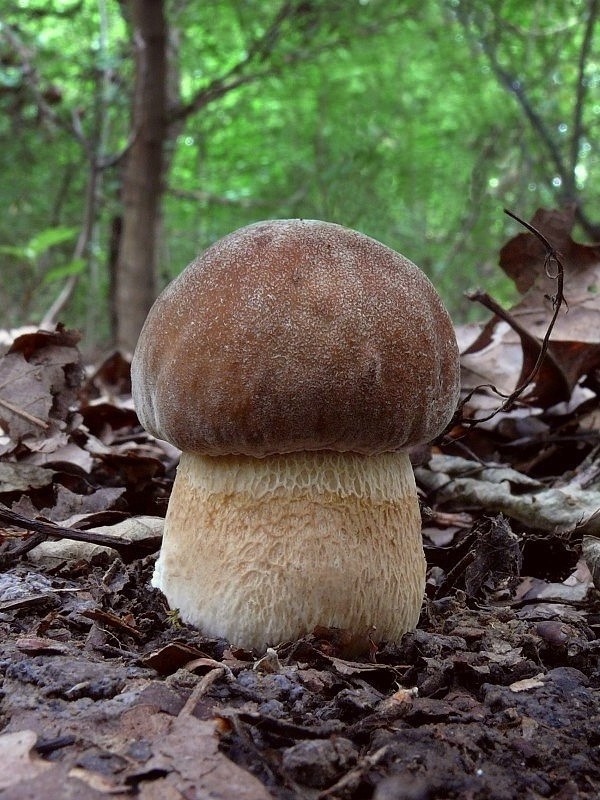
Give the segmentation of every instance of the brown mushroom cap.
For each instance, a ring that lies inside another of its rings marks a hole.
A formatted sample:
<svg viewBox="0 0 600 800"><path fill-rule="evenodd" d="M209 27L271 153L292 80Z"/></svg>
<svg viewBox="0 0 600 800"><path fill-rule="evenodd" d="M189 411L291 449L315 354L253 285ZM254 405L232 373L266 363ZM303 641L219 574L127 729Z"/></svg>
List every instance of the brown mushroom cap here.
<svg viewBox="0 0 600 800"><path fill-rule="evenodd" d="M444 306L428 279L413 263L368 236L331 223L294 219L255 223L222 238L190 264L158 297L143 328L132 364L133 399L143 427L185 451L209 455L242 454L258 457L309 450L351 451L366 454L397 450L434 438L449 422L459 397L458 354L453 328Z"/></svg>

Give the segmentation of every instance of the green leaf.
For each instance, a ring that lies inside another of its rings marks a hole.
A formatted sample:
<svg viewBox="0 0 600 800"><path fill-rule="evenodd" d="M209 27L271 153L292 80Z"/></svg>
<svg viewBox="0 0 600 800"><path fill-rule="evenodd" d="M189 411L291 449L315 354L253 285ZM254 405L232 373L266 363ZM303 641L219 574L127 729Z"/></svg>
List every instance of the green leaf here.
<svg viewBox="0 0 600 800"><path fill-rule="evenodd" d="M28 254L28 250L27 246L18 246L0 245L0 254L8 255L18 259L29 260Z"/></svg>
<svg viewBox="0 0 600 800"><path fill-rule="evenodd" d="M78 228L74 227L57 227L46 229L35 235L30 239L27 245L27 249L38 256L48 250L52 247L64 243L73 239L78 232Z"/></svg>
<svg viewBox="0 0 600 800"><path fill-rule="evenodd" d="M81 274L85 268L85 259L79 258L62 265L50 269L45 275L42 282L44 284L50 283L74 275Z"/></svg>
<svg viewBox="0 0 600 800"><path fill-rule="evenodd" d="M8 255L21 260L26 261L30 264L34 265L39 257L45 252L54 246L58 245L71 240L77 235L79 229L75 227L55 227L46 229L35 235L26 244L13 246L9 245L0 245L0 254Z"/></svg>

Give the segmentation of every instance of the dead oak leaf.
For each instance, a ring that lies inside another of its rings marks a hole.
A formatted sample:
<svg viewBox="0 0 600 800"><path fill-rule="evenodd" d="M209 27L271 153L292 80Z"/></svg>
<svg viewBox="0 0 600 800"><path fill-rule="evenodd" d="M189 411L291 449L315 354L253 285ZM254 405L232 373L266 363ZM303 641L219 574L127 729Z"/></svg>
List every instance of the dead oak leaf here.
<svg viewBox="0 0 600 800"><path fill-rule="evenodd" d="M591 268L597 267L600 262L600 244L588 245L575 242L571 235L575 220L575 205L569 205L561 209L550 210L541 208L537 210L530 222L533 227L540 231L558 253L565 267L579 274L584 273ZM519 292L523 294L540 282L541 277L539 267L545 263L546 251L541 241L534 234L522 232L513 238L500 249L500 266L514 282ZM600 292L600 286L595 290Z"/></svg>
<svg viewBox="0 0 600 800"><path fill-rule="evenodd" d="M548 346L547 363L548 372L562 379L562 400L567 398L581 376L600 366L600 245L586 245L574 241L571 234L574 223L575 207L571 206L559 211L538 210L530 223L545 236L556 251L564 268L564 292L568 308L559 314ZM541 344L554 310L554 296L556 292L556 264L546 264L547 254L541 242L532 233L523 233L511 240L500 252L500 266L510 277L514 276L518 287L529 284L521 300L509 313L521 330L517 330L524 345L524 361L520 380L525 379L537 360ZM538 385L536 395L541 391Z"/></svg>
<svg viewBox="0 0 600 800"><path fill-rule="evenodd" d="M16 492L24 492L34 489L49 486L52 482L54 474L53 470L30 464L7 462L0 462L0 494Z"/></svg>
<svg viewBox="0 0 600 800"><path fill-rule="evenodd" d="M568 399L580 378L600 366L600 245L586 245L574 241L571 234L574 223L574 207L559 210L539 209L530 222L550 243L557 253L564 268L564 293L567 304L558 315L543 363L532 384L521 399L541 407L547 407ZM496 315L485 325L476 339L463 353L463 364L471 370L485 374L487 381L508 393L524 383L531 374L536 363L555 308L557 265L550 260L543 244L533 233L519 233L500 250L500 266L523 294L522 299L501 319ZM520 346L521 356L515 370L514 345ZM491 359L507 361L506 369L499 368ZM506 382L507 371L516 377Z"/></svg>

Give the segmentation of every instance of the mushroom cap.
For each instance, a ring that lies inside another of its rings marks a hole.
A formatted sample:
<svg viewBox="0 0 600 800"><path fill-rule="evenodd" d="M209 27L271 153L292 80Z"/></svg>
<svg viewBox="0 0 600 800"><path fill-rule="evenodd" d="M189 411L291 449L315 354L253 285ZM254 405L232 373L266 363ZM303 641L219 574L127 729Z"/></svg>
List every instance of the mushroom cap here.
<svg viewBox="0 0 600 800"><path fill-rule="evenodd" d="M240 229L218 241L191 263L158 297L144 325L132 362L133 399L140 421L148 431L185 451L209 455L242 454L257 457L302 451L327 450L371 454L402 449L434 438L448 423L458 402L459 382L458 351L452 323L433 285L413 263L370 237L335 224L311 220L292 219L260 222Z"/></svg>

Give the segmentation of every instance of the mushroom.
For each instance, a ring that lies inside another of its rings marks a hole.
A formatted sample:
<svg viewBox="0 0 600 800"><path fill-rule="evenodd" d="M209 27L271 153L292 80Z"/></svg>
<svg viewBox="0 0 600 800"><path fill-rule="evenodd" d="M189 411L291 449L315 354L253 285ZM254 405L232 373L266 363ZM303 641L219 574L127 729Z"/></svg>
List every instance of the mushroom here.
<svg viewBox="0 0 600 800"><path fill-rule="evenodd" d="M342 628L350 634L349 651L365 649L371 629L375 640L396 640L417 624L424 591L425 569L417 491L407 449L436 437L450 421L459 397L458 353L452 323L433 285L413 263L370 237L335 224L312 220L293 219L261 222L242 228L216 242L185 269L157 298L141 333L132 364L133 399L141 424L151 433L176 445L182 454L167 513L162 547L153 580L183 621L240 646L259 649L309 633L317 626Z"/></svg>

